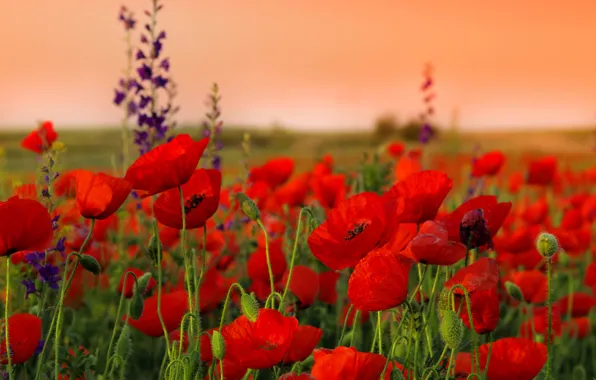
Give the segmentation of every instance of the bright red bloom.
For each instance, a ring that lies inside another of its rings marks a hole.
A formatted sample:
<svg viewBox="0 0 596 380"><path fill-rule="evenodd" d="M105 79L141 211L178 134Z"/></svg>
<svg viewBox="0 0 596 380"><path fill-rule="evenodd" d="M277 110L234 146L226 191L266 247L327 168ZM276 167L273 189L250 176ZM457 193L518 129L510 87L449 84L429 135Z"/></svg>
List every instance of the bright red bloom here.
<svg viewBox="0 0 596 380"><path fill-rule="evenodd" d="M283 360L289 349L298 326L298 321L292 317L284 317L278 310L260 308L256 322L249 321L245 316L241 316L222 329L222 335L226 344L226 358L251 369L263 369L271 367L279 363Z"/></svg>
<svg viewBox="0 0 596 380"><path fill-rule="evenodd" d="M319 293L319 274L308 266L296 265L293 269L291 281L288 289L298 298L299 308L307 308L314 303ZM287 270L282 280L284 287L288 279L289 273Z"/></svg>
<svg viewBox="0 0 596 380"><path fill-rule="evenodd" d="M557 158L554 156L548 156L542 158L538 160L532 161L529 166L526 178L526 183L530 185L545 186L552 184L556 174L557 168Z"/></svg>
<svg viewBox="0 0 596 380"><path fill-rule="evenodd" d="M310 184L317 200L322 207L333 209L345 199L347 194L346 179L344 174L330 174L326 175L312 177Z"/></svg>
<svg viewBox="0 0 596 380"><path fill-rule="evenodd" d="M339 278L339 273L332 271L327 271L319 274L319 288L318 299L322 302L330 305L334 305L337 300L337 282Z"/></svg>
<svg viewBox="0 0 596 380"><path fill-rule="evenodd" d="M25 362L33 356L36 350L38 343L42 336L42 323L41 319L34 315L25 313L11 315L8 319L8 325L9 345L12 351L11 364L20 364ZM0 351L1 364L7 364L5 335L3 332ZM4 319L2 323L4 327Z"/></svg>
<svg viewBox="0 0 596 380"><path fill-rule="evenodd" d="M314 256L330 269L339 270L356 265L366 254L375 248L383 246L391 237L397 227L397 207L403 207L403 202L398 205L394 202L388 201L373 192L365 192L353 196L340 203L337 207L329 212L326 221L311 233L308 239L308 244Z"/></svg>
<svg viewBox="0 0 596 380"><path fill-rule="evenodd" d="M274 189L285 183L291 176L294 169L294 160L286 157L280 157L268 161L263 165L259 167L255 167L251 169L250 176L251 181L255 182L260 181L264 182L272 189Z"/></svg>
<svg viewBox="0 0 596 380"><path fill-rule="evenodd" d="M543 272L536 270L529 270L525 271L522 271L511 273L508 279L519 287L522 293L525 302L532 304L540 304L546 302L547 296L547 277Z"/></svg>
<svg viewBox="0 0 596 380"><path fill-rule="evenodd" d="M23 185L14 186L13 191L13 195L17 196L21 199L29 199L36 200L38 197L37 188L35 184L21 184Z"/></svg>
<svg viewBox="0 0 596 380"><path fill-rule="evenodd" d="M168 143L160 145L138 158L128 169L124 178L131 182L141 197L145 197L163 192L167 190L176 188L184 184L189 181L195 170L206 146L208 145L209 139L205 138L196 142L187 134L180 134Z"/></svg>
<svg viewBox="0 0 596 380"><path fill-rule="evenodd" d="M396 307L403 303L407 299L409 271L414 262L409 258L400 255L396 255L383 247L370 253L358 263L350 277L348 285L348 297L356 309L364 311L381 311Z"/></svg>
<svg viewBox="0 0 596 380"><path fill-rule="evenodd" d="M145 272L139 269L135 268L127 268L125 272L122 276L118 285L118 293L122 293L124 288L124 296L127 298L131 298L133 295L134 286L135 282L134 277L130 274L126 273L131 272L139 279ZM144 293L147 293L158 284L152 276ZM124 285L125 277L126 279L126 285Z"/></svg>
<svg viewBox="0 0 596 380"><path fill-rule="evenodd" d="M44 121L39 127L39 128L33 131L22 140L21 145L22 147L35 153L41 154L42 153L50 148L52 144L57 138L57 134L54 129L52 121Z"/></svg>
<svg viewBox="0 0 596 380"><path fill-rule="evenodd" d="M394 158L398 158L401 157L405 149L405 147L403 143L399 142L391 142L387 147L387 151L390 156Z"/></svg>
<svg viewBox="0 0 596 380"><path fill-rule="evenodd" d="M307 325L298 326L293 338L288 352L284 360L284 364L291 364L305 360L310 355L317 345L322 337L324 331L319 328Z"/></svg>
<svg viewBox="0 0 596 380"><path fill-rule="evenodd" d="M186 224L186 229L193 229L203 227L209 218L213 217L219 206L219 201L222 177L220 171L213 169L198 169L185 184L181 186L184 199L184 204ZM153 208L156 219L161 223L171 228L182 229L182 213L179 189L175 188L164 192L156 200Z"/></svg>
<svg viewBox="0 0 596 380"><path fill-rule="evenodd" d="M417 262L423 263L429 265L442 265L449 266L454 264L466 257L466 248L463 244L454 242L448 240L448 232L439 224L432 221L427 221L422 224L416 237L409 243L407 247L402 253L406 256L411 258Z"/></svg>
<svg viewBox="0 0 596 380"><path fill-rule="evenodd" d="M293 179L277 189L275 193L275 200L278 205L287 205L290 207L296 207L305 203L306 196L310 189L309 182L310 175L306 173Z"/></svg>
<svg viewBox="0 0 596 380"><path fill-rule="evenodd" d="M53 238L53 234L52 219L46 208L40 203L34 200L26 199L19 199L17 196L9 198L6 202L0 202L0 256L9 256L14 253L24 250L37 251L43 251L49 247Z"/></svg>
<svg viewBox="0 0 596 380"><path fill-rule="evenodd" d="M542 224L545 222L548 217L549 213L549 206L547 201L545 197L541 197L533 203L527 207L525 209L522 214L522 217L525 222L531 225Z"/></svg>
<svg viewBox="0 0 596 380"><path fill-rule="evenodd" d="M132 190L132 184L126 180L118 178L102 173L94 173L83 170L77 171L76 184L76 200L78 208L82 216L86 218L103 220L107 218L116 212L125 201Z"/></svg>
<svg viewBox="0 0 596 380"><path fill-rule="evenodd" d="M53 182L54 192L56 196L63 197L76 197L76 178L78 173L82 169L75 169L63 173Z"/></svg>
<svg viewBox="0 0 596 380"><path fill-rule="evenodd" d="M248 274L251 280L264 280L269 281L269 276L265 245L262 244L251 254L248 260L247 265ZM287 265L286 259L283 250L283 240L280 238L269 242L269 254L274 280L280 280L286 271Z"/></svg>
<svg viewBox="0 0 596 380"><path fill-rule="evenodd" d="M438 171L428 170L412 174L401 181L392 186L388 193L389 198L404 198L405 209L400 217L400 222L405 223L422 223L426 221L435 219L438 210L452 187L452 180L443 173Z"/></svg>
<svg viewBox="0 0 596 380"><path fill-rule="evenodd" d="M420 160L420 152L414 150L405 155L402 155L394 169L395 178L398 180L402 180L412 175L421 171L422 167Z"/></svg>
<svg viewBox="0 0 596 380"><path fill-rule="evenodd" d="M187 293L183 291L175 291L171 293L162 294L161 299L161 312L167 332L171 332L179 328L181 322L184 315L188 310L188 300ZM158 299L157 294L146 299L144 303L143 313L138 320L129 319L129 324L144 334L151 337L158 337L164 334L157 311Z"/></svg>
<svg viewBox="0 0 596 380"><path fill-rule="evenodd" d="M372 353L358 352L354 347L338 347L332 350L328 349L318 349L313 352L314 362L311 373L316 379L335 380L349 380L378 379L383 371L387 359L381 355Z"/></svg>
<svg viewBox="0 0 596 380"><path fill-rule="evenodd" d="M570 295L566 295L559 299L557 303L561 309L565 311L566 315L570 305L571 305L571 316L575 318L576 317L583 317L588 315L592 309L596 307L596 297L582 292L575 292Z"/></svg>
<svg viewBox="0 0 596 380"><path fill-rule="evenodd" d="M505 161L505 156L502 152L498 151L492 151L485 154L480 157L473 163L471 176L475 177L494 176L498 174L502 167Z"/></svg>

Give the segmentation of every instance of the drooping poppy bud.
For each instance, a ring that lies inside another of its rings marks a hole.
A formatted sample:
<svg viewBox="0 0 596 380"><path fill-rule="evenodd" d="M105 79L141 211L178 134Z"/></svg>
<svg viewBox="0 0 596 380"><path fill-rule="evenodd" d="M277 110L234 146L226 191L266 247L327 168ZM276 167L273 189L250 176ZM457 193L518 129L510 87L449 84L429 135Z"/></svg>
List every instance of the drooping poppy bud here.
<svg viewBox="0 0 596 380"><path fill-rule="evenodd" d="M99 275L101 271L101 267L97 260L93 257L93 256L85 254L81 254L83 255L79 255L79 261L82 267L86 270L92 273L97 276L98 275Z"/></svg>
<svg viewBox="0 0 596 380"><path fill-rule="evenodd" d="M511 297L520 302L523 302L524 300L523 294L519 286L514 283L510 281L506 281L504 285L505 285L507 292Z"/></svg>
<svg viewBox="0 0 596 380"><path fill-rule="evenodd" d="M241 309L242 313L249 321L254 322L257 320L258 316L259 307L256 299L253 294L244 293L241 297Z"/></svg>
<svg viewBox="0 0 596 380"><path fill-rule="evenodd" d="M249 198L246 194L242 193L237 193L236 198L239 203L242 210L247 217L254 221L260 219L260 211L258 207L253 200Z"/></svg>
<svg viewBox="0 0 596 380"><path fill-rule="evenodd" d="M439 330L441 336L446 345L450 348L454 350L458 348L463 338L464 332L464 327L463 322L455 312L451 310L445 310L443 313L443 317L440 323Z"/></svg>
<svg viewBox="0 0 596 380"><path fill-rule="evenodd" d="M140 318L143 312L144 306L144 301L142 295L137 292L135 292L131 300L130 309L130 315L132 319L137 320Z"/></svg>
<svg viewBox="0 0 596 380"><path fill-rule="evenodd" d="M220 332L216 330L214 330L211 339L211 346L214 359L215 358L219 360L223 360L225 356L225 342Z"/></svg>

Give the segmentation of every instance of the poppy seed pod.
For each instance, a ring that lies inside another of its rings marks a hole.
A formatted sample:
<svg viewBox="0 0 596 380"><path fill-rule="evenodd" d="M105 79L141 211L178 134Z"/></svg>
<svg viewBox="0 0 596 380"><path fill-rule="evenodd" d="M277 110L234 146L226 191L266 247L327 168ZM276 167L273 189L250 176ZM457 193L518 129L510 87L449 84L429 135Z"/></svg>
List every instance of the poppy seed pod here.
<svg viewBox="0 0 596 380"><path fill-rule="evenodd" d="M260 219L260 212L258 207L253 200L249 198L246 194L242 193L236 194L236 198L239 203L242 210L247 217L254 221Z"/></svg>
<svg viewBox="0 0 596 380"><path fill-rule="evenodd" d="M554 256L558 252L559 248L559 244L557 239L554 235L547 233L541 233L538 237L536 241L536 248L541 255L546 258L550 258Z"/></svg>
<svg viewBox="0 0 596 380"><path fill-rule="evenodd" d="M92 256L85 254L83 254L78 256L79 261L82 267L86 270L92 273L97 276L98 275L99 275L101 271L101 267L97 260Z"/></svg>
<svg viewBox="0 0 596 380"><path fill-rule="evenodd" d="M523 302L524 300L522 292L518 285L510 281L506 281L505 284L504 284L508 294L514 299L520 302Z"/></svg>
<svg viewBox="0 0 596 380"><path fill-rule="evenodd" d="M257 302L253 294L244 293L241 297L241 309L242 313L249 321L254 322L256 321L258 317L259 307Z"/></svg>
<svg viewBox="0 0 596 380"><path fill-rule="evenodd" d="M464 327L463 322L455 312L451 310L445 310L443 313L443 317L440 323L439 330L441 336L446 345L450 348L454 350L458 348L463 338L464 331Z"/></svg>
<svg viewBox="0 0 596 380"><path fill-rule="evenodd" d="M214 359L215 358L219 360L223 360L225 356L225 342L220 332L216 330L214 330L211 339L211 346Z"/></svg>

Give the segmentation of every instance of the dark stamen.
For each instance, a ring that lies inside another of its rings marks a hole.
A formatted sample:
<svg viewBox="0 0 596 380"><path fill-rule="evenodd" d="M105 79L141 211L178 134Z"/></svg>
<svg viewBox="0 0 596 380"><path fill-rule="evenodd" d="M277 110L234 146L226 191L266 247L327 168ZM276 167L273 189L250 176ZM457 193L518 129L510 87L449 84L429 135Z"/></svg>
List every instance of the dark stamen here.
<svg viewBox="0 0 596 380"><path fill-rule="evenodd" d="M206 197L206 195L204 194L193 194L191 198L185 202L184 210L186 215L192 211L192 210L199 206Z"/></svg>
<svg viewBox="0 0 596 380"><path fill-rule="evenodd" d="M368 223L359 223L355 225L353 229L348 231L347 234L344 239L345 241L349 241L353 239L361 233L368 227Z"/></svg>

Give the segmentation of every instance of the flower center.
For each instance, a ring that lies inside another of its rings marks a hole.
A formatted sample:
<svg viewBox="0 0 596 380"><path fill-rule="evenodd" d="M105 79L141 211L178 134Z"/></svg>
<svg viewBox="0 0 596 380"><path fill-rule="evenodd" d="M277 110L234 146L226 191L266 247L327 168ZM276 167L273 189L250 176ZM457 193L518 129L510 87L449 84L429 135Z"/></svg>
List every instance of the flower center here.
<svg viewBox="0 0 596 380"><path fill-rule="evenodd" d="M349 241L353 239L360 234L368 227L368 223L363 222L365 223L359 223L354 226L353 229L349 230L344 238L345 241Z"/></svg>
<svg viewBox="0 0 596 380"><path fill-rule="evenodd" d="M192 197L185 202L184 210L186 215L192 211L192 210L199 206L206 197L206 195L204 194L193 194Z"/></svg>

